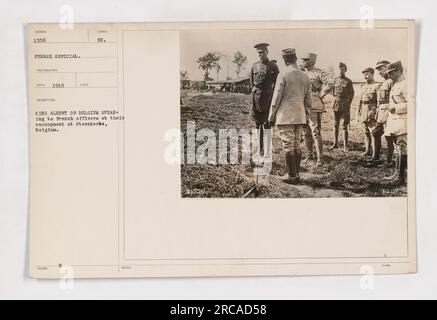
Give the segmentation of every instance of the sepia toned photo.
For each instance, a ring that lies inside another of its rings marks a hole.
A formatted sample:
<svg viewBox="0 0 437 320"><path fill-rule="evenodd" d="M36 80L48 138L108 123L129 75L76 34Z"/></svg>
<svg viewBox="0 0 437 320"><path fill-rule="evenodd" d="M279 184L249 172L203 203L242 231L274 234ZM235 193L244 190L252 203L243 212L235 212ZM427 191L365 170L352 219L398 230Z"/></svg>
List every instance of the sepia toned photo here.
<svg viewBox="0 0 437 320"><path fill-rule="evenodd" d="M77 278L240 276L368 274L413 273L417 271L415 208L415 51L414 20L375 21L374 28L363 28L358 20L336 21L291 21L180 23L83 23L69 31L56 24L28 24L28 37L30 190L29 276L40 279L63 277L66 272Z"/></svg>
<svg viewBox="0 0 437 320"><path fill-rule="evenodd" d="M355 29L324 28L257 30L208 30L184 31L180 33L180 105L182 138L181 193L184 198L325 198L364 197L407 197L408 147L408 110L413 107L408 102L408 28Z"/></svg>

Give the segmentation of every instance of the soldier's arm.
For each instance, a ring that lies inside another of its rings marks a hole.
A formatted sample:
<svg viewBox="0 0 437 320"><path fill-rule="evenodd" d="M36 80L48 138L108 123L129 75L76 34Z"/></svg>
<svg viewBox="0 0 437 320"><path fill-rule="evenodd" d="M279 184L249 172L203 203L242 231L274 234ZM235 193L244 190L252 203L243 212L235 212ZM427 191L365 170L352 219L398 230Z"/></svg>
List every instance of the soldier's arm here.
<svg viewBox="0 0 437 320"><path fill-rule="evenodd" d="M380 94L381 96L380 91L382 88L382 87L381 85L377 93L377 106L379 107L381 103L380 100L381 102Z"/></svg>
<svg viewBox="0 0 437 320"><path fill-rule="evenodd" d="M250 85L252 88L254 84L253 71L253 66L252 65L249 75Z"/></svg>
<svg viewBox="0 0 437 320"><path fill-rule="evenodd" d="M377 105L378 103L378 98L379 94L378 93L381 87L381 84L377 86L375 91L374 93L374 97L373 99L375 104Z"/></svg>
<svg viewBox="0 0 437 320"><path fill-rule="evenodd" d="M349 99L348 103L350 106L352 102L355 94L352 81L350 79L349 81Z"/></svg>
<svg viewBox="0 0 437 320"><path fill-rule="evenodd" d="M363 102L362 99L362 95L360 95L360 98L358 106L358 112L360 115L361 111Z"/></svg>
<svg viewBox="0 0 437 320"><path fill-rule="evenodd" d="M404 114L408 113L407 112L407 102L402 102L404 103L400 103L395 106L395 113L399 115Z"/></svg>
<svg viewBox="0 0 437 320"><path fill-rule="evenodd" d="M329 78L328 74L326 72L322 71L319 77L319 78L322 83L322 87L320 91L320 97L322 98L326 96L328 94L333 91L334 85L333 80Z"/></svg>
<svg viewBox="0 0 437 320"><path fill-rule="evenodd" d="M307 116L307 120L309 118L311 111L312 104L311 85L309 78L307 78L307 88L304 100L304 104L305 110Z"/></svg>
<svg viewBox="0 0 437 320"><path fill-rule="evenodd" d="M394 83L392 82L390 82L387 89L388 91L388 106L389 107L385 108L390 110L390 101L391 91L393 87Z"/></svg>
<svg viewBox="0 0 437 320"><path fill-rule="evenodd" d="M356 116L358 122L361 115L363 101L362 100L362 94L360 94L360 99L358 105L357 114Z"/></svg>
<svg viewBox="0 0 437 320"><path fill-rule="evenodd" d="M336 79L334 79L333 82L333 86L332 90L328 93L335 97L336 91Z"/></svg>
<svg viewBox="0 0 437 320"><path fill-rule="evenodd" d="M279 73L279 69L277 65L275 64L273 64L274 72L273 79L276 83L276 80L280 72Z"/></svg>
<svg viewBox="0 0 437 320"><path fill-rule="evenodd" d="M271 118L276 116L276 114L278 110L283 97L283 93L286 83L285 77L281 74L279 74L279 81L277 84L272 100L271 113L270 111Z"/></svg>
<svg viewBox="0 0 437 320"><path fill-rule="evenodd" d="M395 113L399 115L408 113L407 112L407 108L408 104L407 105L408 94L407 87L406 85L402 88L402 92L401 92L404 99L405 100L401 102L396 104L395 107Z"/></svg>
<svg viewBox="0 0 437 320"><path fill-rule="evenodd" d="M361 113L362 103L360 102L358 106L358 108L356 116L357 122L359 122L359 117L360 119Z"/></svg>
<svg viewBox="0 0 437 320"><path fill-rule="evenodd" d="M272 89L275 89L275 87L279 73L279 69L277 65L275 64L274 63L274 68L275 72L273 76L273 85Z"/></svg>

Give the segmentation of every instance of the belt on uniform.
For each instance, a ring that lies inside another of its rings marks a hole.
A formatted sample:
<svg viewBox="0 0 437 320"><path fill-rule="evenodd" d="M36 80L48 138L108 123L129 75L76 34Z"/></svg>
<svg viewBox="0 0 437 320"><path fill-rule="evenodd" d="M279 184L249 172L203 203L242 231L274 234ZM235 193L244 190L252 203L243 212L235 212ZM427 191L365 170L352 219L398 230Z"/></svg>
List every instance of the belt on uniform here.
<svg viewBox="0 0 437 320"><path fill-rule="evenodd" d="M373 103L369 103L363 102L363 105L365 105L369 107L372 107L376 108L377 106L378 105L372 102Z"/></svg>

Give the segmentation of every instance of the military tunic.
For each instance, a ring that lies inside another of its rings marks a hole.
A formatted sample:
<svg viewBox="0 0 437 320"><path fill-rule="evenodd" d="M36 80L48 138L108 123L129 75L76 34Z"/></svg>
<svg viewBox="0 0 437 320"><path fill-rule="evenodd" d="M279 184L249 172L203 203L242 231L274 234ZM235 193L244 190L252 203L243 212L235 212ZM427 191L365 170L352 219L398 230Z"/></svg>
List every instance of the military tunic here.
<svg viewBox="0 0 437 320"><path fill-rule="evenodd" d="M391 113L390 113L387 120L386 135L399 136L407 134L407 120L408 122L407 114L408 84L406 80L404 75L401 75L399 79L395 82L394 82L389 96L390 102L390 107L395 110Z"/></svg>
<svg viewBox="0 0 437 320"><path fill-rule="evenodd" d="M390 92L393 85L393 80L389 78L384 80L379 89L378 94L378 105L377 118L377 122L381 124L385 124L389 115Z"/></svg>
<svg viewBox="0 0 437 320"><path fill-rule="evenodd" d="M257 124L263 124L267 122L271 104L277 77L279 73L279 70L276 64L268 60L264 61L259 61L253 64L250 74L250 79L252 87L252 91L251 96L253 108L252 111L252 116Z"/></svg>
<svg viewBox="0 0 437 320"><path fill-rule="evenodd" d="M311 108L311 101L310 82L306 74L297 68L297 65L293 64L285 67L283 71L279 74L277 87L274 95L273 102L274 106L271 112L276 114L276 125L304 125L307 121L307 113Z"/></svg>
<svg viewBox="0 0 437 320"><path fill-rule="evenodd" d="M351 104L354 96L354 91L352 82L349 78L345 77L343 78L339 77L334 80L334 84L333 95L335 98L333 106L334 111L337 112L350 111Z"/></svg>
<svg viewBox="0 0 437 320"><path fill-rule="evenodd" d="M312 105L311 112L325 112L326 110L325 105L322 100L324 96L332 90L333 86L332 82L329 79L328 74L324 71L316 67L312 67L307 69L303 69L307 74L310 80L311 84L311 90L313 99L312 100Z"/></svg>
<svg viewBox="0 0 437 320"><path fill-rule="evenodd" d="M374 127L376 124L376 120L378 100L378 92L380 84L374 81L372 83L368 83L364 84L361 88L358 115L359 120L363 123L365 127Z"/></svg>

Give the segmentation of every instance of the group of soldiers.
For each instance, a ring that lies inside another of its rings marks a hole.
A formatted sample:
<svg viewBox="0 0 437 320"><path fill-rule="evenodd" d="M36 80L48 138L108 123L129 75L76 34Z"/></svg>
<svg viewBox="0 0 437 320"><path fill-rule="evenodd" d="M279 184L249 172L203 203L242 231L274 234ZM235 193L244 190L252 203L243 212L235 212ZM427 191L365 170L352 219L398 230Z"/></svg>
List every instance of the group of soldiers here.
<svg viewBox="0 0 437 320"><path fill-rule="evenodd" d="M349 152L349 130L351 118L351 104L355 95L352 81L346 77L347 64L339 62L339 76L332 80L327 73L316 67L317 55L312 52L302 56L302 64L298 66L296 50L292 48L282 50L282 57L286 66L280 72L277 64L268 58L268 43L260 43L255 46L260 60L253 64L250 72L252 108L252 116L259 133L259 149L258 156L254 157L258 165L267 159L271 159L271 146L269 140L263 138L275 126L282 143L286 161L287 173L281 180L290 184L300 184L300 172L301 162L315 161L315 166L320 166L323 162L322 116L326 112L325 97L329 94L333 96L334 128L334 140L331 150L339 148L340 125L343 130L343 151ZM377 63L375 69L369 67L362 71L365 82L360 91L357 120L362 126L365 136L365 150L362 155L365 165L369 167L383 166L389 168L395 167L394 173L383 179L393 186L405 184L407 163L407 85L402 64L400 61L394 63L384 60ZM381 160L381 143L384 135L387 143L387 155L385 161ZM302 160L301 139L303 135L306 147L306 158ZM385 80L380 84L374 80L375 70L376 69Z"/></svg>

